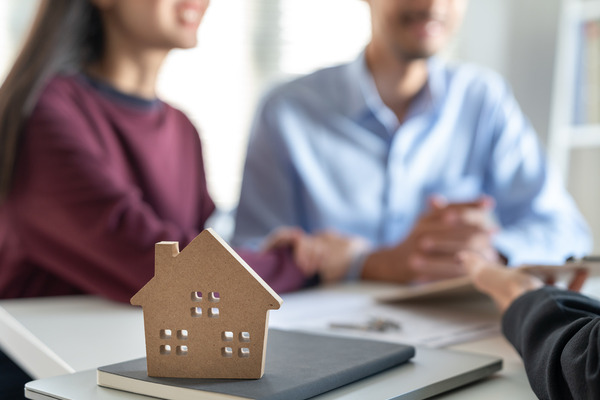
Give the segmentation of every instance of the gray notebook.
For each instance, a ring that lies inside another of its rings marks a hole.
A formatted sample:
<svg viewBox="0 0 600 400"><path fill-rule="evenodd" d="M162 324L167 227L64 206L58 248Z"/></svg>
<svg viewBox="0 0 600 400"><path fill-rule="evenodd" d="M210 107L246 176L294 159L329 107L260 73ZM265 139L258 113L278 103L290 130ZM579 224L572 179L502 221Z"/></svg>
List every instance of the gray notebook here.
<svg viewBox="0 0 600 400"><path fill-rule="evenodd" d="M443 349L436 349L417 347L415 356L408 362L317 396L314 400L366 400L388 400L392 399L413 400L425 399L488 377L502 368L502 361L498 357ZM32 381L26 384L25 391L27 398L39 400L54 400L58 399L71 400L112 400L135 399L143 400L147 397L105 388L97 385L97 369ZM517 378L504 378L503 383L489 384L484 382L480 385L471 385L463 392L456 392L451 398L486 398L489 390L500 390L500 394L508 387L507 393L512 393L513 379L521 381ZM206 398L204 393L195 392L195 398ZM219 395L223 398L237 398L234 396ZM150 395L160 396L159 392L154 392Z"/></svg>
<svg viewBox="0 0 600 400"><path fill-rule="evenodd" d="M192 398L202 392L202 398L242 398L268 400L283 400L306 399L348 384L406 362L415 355L415 349L411 346L370 340L327 336L288 331L269 330L265 372L263 378L256 380L237 380L156 378L147 376L146 359L142 358L98 368L98 385L131 392L175 400Z"/></svg>

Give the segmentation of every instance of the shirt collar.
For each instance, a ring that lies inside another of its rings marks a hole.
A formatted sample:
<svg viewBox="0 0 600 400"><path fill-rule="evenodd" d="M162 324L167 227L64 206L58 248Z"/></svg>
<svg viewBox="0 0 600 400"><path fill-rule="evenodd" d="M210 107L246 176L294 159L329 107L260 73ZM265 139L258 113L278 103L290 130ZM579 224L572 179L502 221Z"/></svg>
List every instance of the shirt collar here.
<svg viewBox="0 0 600 400"><path fill-rule="evenodd" d="M366 113L370 112L367 100L371 96L369 92L368 94L370 83L373 84L373 90L378 97L378 93L374 87L373 79L367 67L366 62L365 54L363 50L355 60L347 65L346 76L351 95L346 100L347 112L349 116L357 120L364 118Z"/></svg>
<svg viewBox="0 0 600 400"><path fill-rule="evenodd" d="M356 82L356 91L350 100L348 112L355 120L360 120L370 115L375 116L386 128L391 133L395 132L399 126L398 120L392 110L388 108L382 100L378 92L372 75L367 66L364 50L348 67L348 76L349 82ZM418 96L416 100L410 107L407 118L430 111L435 112L446 87L443 61L437 57L432 57L427 61L428 73L428 79L423 90Z"/></svg>
<svg viewBox="0 0 600 400"><path fill-rule="evenodd" d="M82 72L78 75L93 88L104 96L121 103L144 111L149 111L159 109L162 103L158 98L151 99L147 99L121 92L109 84L93 77Z"/></svg>

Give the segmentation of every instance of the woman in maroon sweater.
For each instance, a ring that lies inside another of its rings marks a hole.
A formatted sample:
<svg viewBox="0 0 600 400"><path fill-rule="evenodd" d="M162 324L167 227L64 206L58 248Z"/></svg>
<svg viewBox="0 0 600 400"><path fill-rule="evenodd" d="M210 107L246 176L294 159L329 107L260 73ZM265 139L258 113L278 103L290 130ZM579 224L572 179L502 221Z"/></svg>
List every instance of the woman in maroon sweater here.
<svg viewBox="0 0 600 400"><path fill-rule="evenodd" d="M0 197L0 298L90 293L125 302L153 276L154 243L162 240L179 241L182 248L201 231L215 207L207 191L201 145L197 131L185 115L156 97L155 86L160 66L171 49L195 47L198 27L208 5L208 0L59 0L43 2L29 39L0 91ZM308 278L295 264L290 249L286 246L269 252L255 253L240 250L240 254L278 293L298 289L306 285Z"/></svg>

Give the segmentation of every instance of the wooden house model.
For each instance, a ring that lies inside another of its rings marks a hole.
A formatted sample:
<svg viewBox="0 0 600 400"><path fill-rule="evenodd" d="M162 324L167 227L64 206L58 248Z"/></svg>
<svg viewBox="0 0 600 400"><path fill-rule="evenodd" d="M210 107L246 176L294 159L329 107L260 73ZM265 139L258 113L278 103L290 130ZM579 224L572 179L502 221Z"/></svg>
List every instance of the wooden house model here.
<svg viewBox="0 0 600 400"><path fill-rule="evenodd" d="M131 298L131 304L143 307L148 376L159 377L256 379L262 377L264 371L268 326L268 310L279 308L283 300L213 231L207 228L180 252L177 242L159 242L155 248L155 276Z"/></svg>

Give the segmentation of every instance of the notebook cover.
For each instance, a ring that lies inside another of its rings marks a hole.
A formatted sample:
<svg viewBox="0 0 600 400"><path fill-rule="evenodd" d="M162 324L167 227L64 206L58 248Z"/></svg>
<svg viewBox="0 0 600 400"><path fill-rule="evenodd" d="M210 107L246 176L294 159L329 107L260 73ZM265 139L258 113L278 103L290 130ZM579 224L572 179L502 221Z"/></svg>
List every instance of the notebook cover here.
<svg viewBox="0 0 600 400"><path fill-rule="evenodd" d="M188 398L190 394L198 391L220 393L232 397L266 400L285 400L306 399L374 374L405 362L414 356L416 350L411 346L363 339L345 338L271 329L268 336L265 373L262 379L254 380L156 378L147 376L146 359L142 358L98 368L98 385L105 386L106 376L113 374L130 379L120 379L118 387L112 383L109 387L132 392L152 395L158 385L173 386L172 390L167 391L169 399L175 400ZM161 397L166 393L161 390Z"/></svg>

